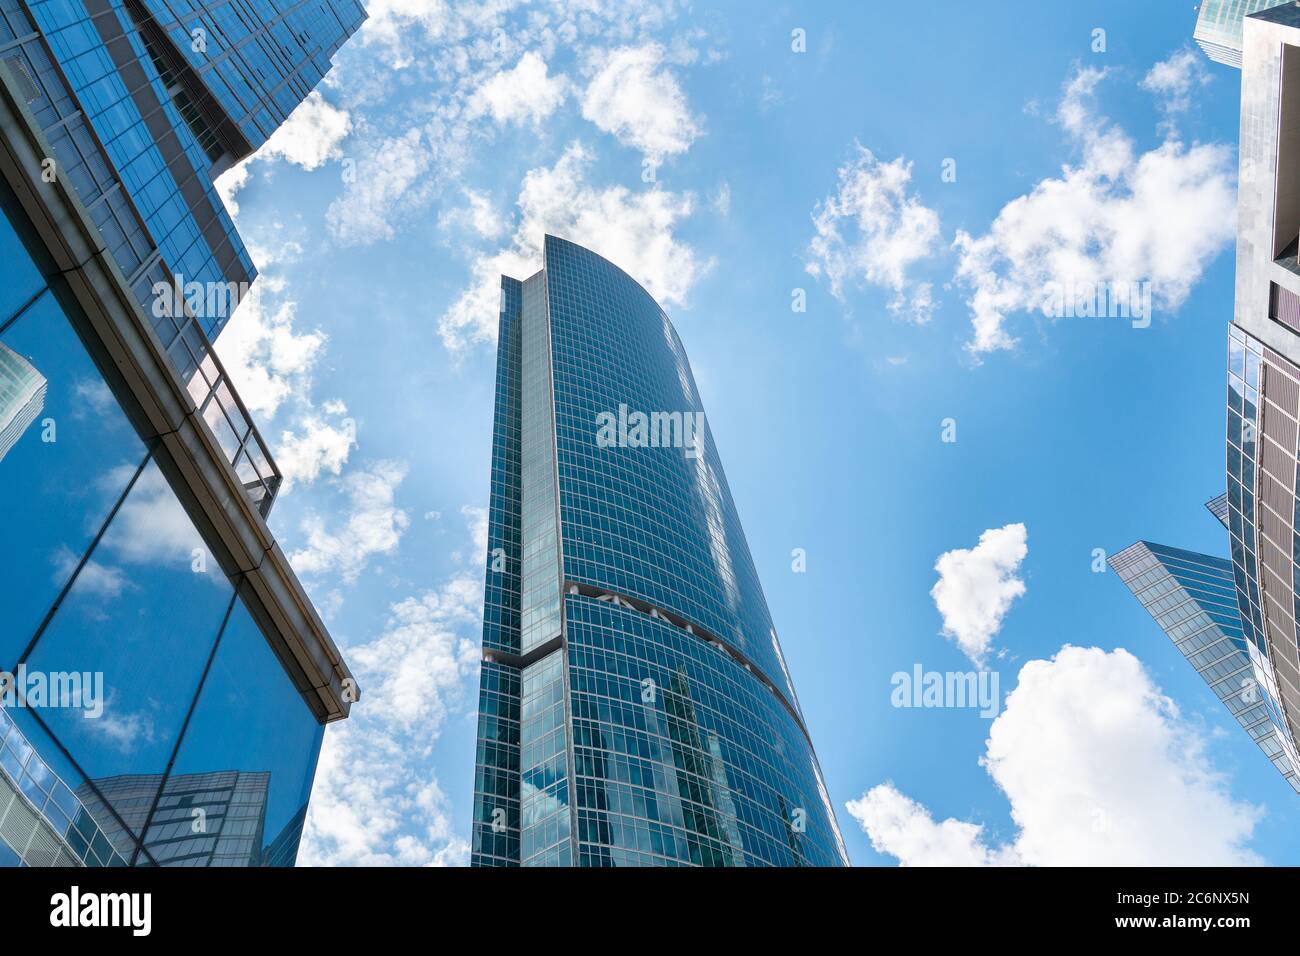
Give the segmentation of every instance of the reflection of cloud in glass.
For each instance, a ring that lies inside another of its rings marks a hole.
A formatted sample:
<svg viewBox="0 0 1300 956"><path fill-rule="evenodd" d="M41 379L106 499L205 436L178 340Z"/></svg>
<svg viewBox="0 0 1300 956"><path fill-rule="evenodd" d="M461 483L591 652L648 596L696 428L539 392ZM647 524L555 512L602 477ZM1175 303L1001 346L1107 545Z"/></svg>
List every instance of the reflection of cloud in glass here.
<svg viewBox="0 0 1300 956"><path fill-rule="evenodd" d="M138 741L151 742L154 738L154 726L152 718L146 712L126 712L116 705L116 694L110 694L103 706L103 712L98 718L85 721L84 727L87 731L99 736L111 746L123 753L129 753L135 750Z"/></svg>
<svg viewBox="0 0 1300 956"><path fill-rule="evenodd" d="M73 386L73 394L77 401L74 408L74 417L85 418L88 411L100 419L110 417L110 413L118 407L117 401L108 387L102 380L87 378L76 381Z"/></svg>
<svg viewBox="0 0 1300 956"><path fill-rule="evenodd" d="M143 564L190 565L196 549L206 551L203 540L169 486L158 467L152 462L143 470L115 518L103 544L120 560L130 563ZM213 562L208 561L207 573L212 574L217 570ZM113 474L106 485L118 484L118 474Z"/></svg>
<svg viewBox="0 0 1300 956"><path fill-rule="evenodd" d="M47 386L47 380L31 363L0 342L0 461L4 458L43 409Z"/></svg>
<svg viewBox="0 0 1300 956"><path fill-rule="evenodd" d="M94 560L88 560L82 568L78 577L77 587L84 593L92 594L108 599L116 598L125 590L134 586L126 577L121 568L102 564ZM78 557L65 545L61 545L51 558L54 568L54 582L60 586L70 578L77 565Z"/></svg>

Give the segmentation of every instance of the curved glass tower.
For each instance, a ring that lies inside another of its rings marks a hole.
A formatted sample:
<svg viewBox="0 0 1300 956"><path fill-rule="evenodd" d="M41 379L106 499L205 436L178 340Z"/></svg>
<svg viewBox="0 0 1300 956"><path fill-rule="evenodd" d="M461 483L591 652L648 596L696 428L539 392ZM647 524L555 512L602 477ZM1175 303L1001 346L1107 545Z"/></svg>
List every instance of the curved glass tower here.
<svg viewBox="0 0 1300 956"><path fill-rule="evenodd" d="M627 274L584 247L547 235L542 271L524 281L502 278L472 862L476 865L848 865L845 849L682 344L662 308Z"/></svg>

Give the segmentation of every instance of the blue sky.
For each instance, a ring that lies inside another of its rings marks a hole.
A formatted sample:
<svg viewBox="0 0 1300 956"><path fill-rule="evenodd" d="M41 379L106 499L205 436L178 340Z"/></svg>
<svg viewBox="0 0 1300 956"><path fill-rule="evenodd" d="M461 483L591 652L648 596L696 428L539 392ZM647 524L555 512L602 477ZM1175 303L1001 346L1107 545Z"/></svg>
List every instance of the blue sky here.
<svg viewBox="0 0 1300 956"><path fill-rule="evenodd" d="M460 864L467 860L498 275L535 272L546 230L592 247L636 276L667 309L685 343L854 863L1300 862L1295 796L1114 575L1092 572L1094 548L1114 552L1140 537L1223 555L1227 536L1201 505L1223 489L1225 327L1231 317L1239 74L1206 61L1189 43L1196 12L1191 2L1056 4L643 4L380 0L320 88L259 153L221 182L262 276L217 344L290 480L271 521L362 683L364 702L327 734L300 863ZM994 721L971 709L894 708L891 677L898 670L973 671L979 661L1011 696ZM1120 318L1044 318L1039 307L1046 282L1150 282L1154 316L1147 329ZM793 549L806 552L806 572L792 571Z"/></svg>

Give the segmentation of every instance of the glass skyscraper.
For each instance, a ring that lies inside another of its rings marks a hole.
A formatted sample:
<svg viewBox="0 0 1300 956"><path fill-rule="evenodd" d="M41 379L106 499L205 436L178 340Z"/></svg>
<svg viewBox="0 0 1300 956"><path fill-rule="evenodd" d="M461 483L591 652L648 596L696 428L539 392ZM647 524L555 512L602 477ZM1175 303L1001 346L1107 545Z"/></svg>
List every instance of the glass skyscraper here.
<svg viewBox="0 0 1300 956"><path fill-rule="evenodd" d="M502 277L472 854L474 865L815 865L848 865L846 851L681 341L663 311L639 284L605 259L569 241L545 237L543 270L523 281Z"/></svg>
<svg viewBox="0 0 1300 956"><path fill-rule="evenodd" d="M343 659L266 523L281 475L211 345L255 269L212 187L212 178L263 142L327 70L330 55L365 17L355 0L230 0L197 4L156 0L0 0L0 400L3 404L0 496L6 503L0 577L0 865L289 865L294 862L325 724L346 717L359 692Z"/></svg>
<svg viewBox="0 0 1300 956"><path fill-rule="evenodd" d="M1300 458L1300 268L1296 263L1300 232L1300 6L1256 4L1257 12L1238 20L1242 92L1236 288L1227 344L1226 434L1226 492L1206 504L1228 531L1229 560L1139 542L1114 557L1111 564L1296 791L1300 711ZM1225 609L1229 583L1236 617Z"/></svg>
<svg viewBox="0 0 1300 956"><path fill-rule="evenodd" d="M198 308L194 317L206 335L214 339L257 271L213 187L215 176L252 153L308 94L329 67L329 58L365 18L356 0L0 0L0 60L48 142L51 173L67 177L101 233L106 247L146 311L153 315L159 286L196 283L208 290L219 284L231 290L219 308Z"/></svg>
<svg viewBox="0 0 1300 956"><path fill-rule="evenodd" d="M1194 35L1195 40L1209 58L1225 65L1240 68L1242 64L1242 51L1244 18L1256 12L1280 5L1284 0L1201 0Z"/></svg>
<svg viewBox="0 0 1300 956"><path fill-rule="evenodd" d="M1110 558L1110 565L1171 640L1296 791L1300 792L1299 760L1287 726L1267 649L1245 637L1238 608L1232 561L1147 542L1138 542Z"/></svg>

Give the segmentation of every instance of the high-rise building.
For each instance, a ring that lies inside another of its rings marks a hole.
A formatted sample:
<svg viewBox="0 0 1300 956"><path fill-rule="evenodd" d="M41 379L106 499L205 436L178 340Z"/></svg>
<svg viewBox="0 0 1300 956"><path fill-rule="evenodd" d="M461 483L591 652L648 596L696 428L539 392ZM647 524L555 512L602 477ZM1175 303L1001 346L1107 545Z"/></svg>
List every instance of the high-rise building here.
<svg viewBox="0 0 1300 956"><path fill-rule="evenodd" d="M546 236L542 271L523 281L502 277L472 855L474 865L846 865L849 861L683 346L666 314L640 285L610 262L569 241Z"/></svg>
<svg viewBox="0 0 1300 956"><path fill-rule="evenodd" d="M35 419L43 407L47 383L45 379L33 366L2 343L0 343L0 462Z"/></svg>
<svg viewBox="0 0 1300 956"><path fill-rule="evenodd" d="M252 771L215 771L199 773L172 773L164 781L161 775L126 775L95 780L93 788L83 784L77 795L87 807L96 807L100 801L110 802L117 810L123 823L134 831L145 834L144 842L159 865L199 867L218 866L262 866L264 849L264 831L270 780L269 773ZM295 812L286 825L293 829L301 816Z"/></svg>
<svg viewBox="0 0 1300 956"><path fill-rule="evenodd" d="M1243 23L1245 17L1262 10L1277 6L1286 0L1201 0L1193 38L1210 59L1228 66L1240 68L1242 64Z"/></svg>
<svg viewBox="0 0 1300 956"><path fill-rule="evenodd" d="M1112 564L1296 790L1297 743L1300 739L1300 649L1297 626L1300 616L1300 425L1300 268L1297 264L1297 238L1300 234L1300 6L1289 4L1267 8L1245 18L1241 41L1242 82L1238 225L1235 303L1228 330L1226 410L1226 494L1207 505L1228 530L1230 561L1140 543L1117 555ZM1222 611L1226 582L1231 581L1237 615L1235 622ZM1194 624L1169 616L1177 604Z"/></svg>
<svg viewBox="0 0 1300 956"><path fill-rule="evenodd" d="M210 343L255 269L211 185L213 177L261 143L321 76L332 52L364 17L355 0L245 0L195 5L146 0L0 0L0 379L23 378L13 423L40 415L40 427L6 429L0 488L6 507L0 593L0 864L164 865L293 863L325 723L346 717L359 693L346 665L266 522L281 480L273 459ZM181 835L178 815L225 822L224 842L210 853ZM239 787L183 788L224 775L257 784L253 803Z"/></svg>
<svg viewBox="0 0 1300 956"><path fill-rule="evenodd" d="M1283 712L1274 675L1265 652L1245 637L1237 604L1232 561L1147 542L1138 542L1110 558L1109 564L1175 645L1291 785L1300 793L1300 763Z"/></svg>
<svg viewBox="0 0 1300 956"><path fill-rule="evenodd" d="M161 288L198 289L188 305L203 332L214 339L257 272L214 187L215 176L252 153L308 94L329 67L330 57L365 18L358 0L220 0L170 3L166 0L0 0L0 57L37 124L47 135L50 154L42 157L46 174L67 177L103 236L104 244L148 314L157 317ZM181 332L161 325L157 330L166 346Z"/></svg>

